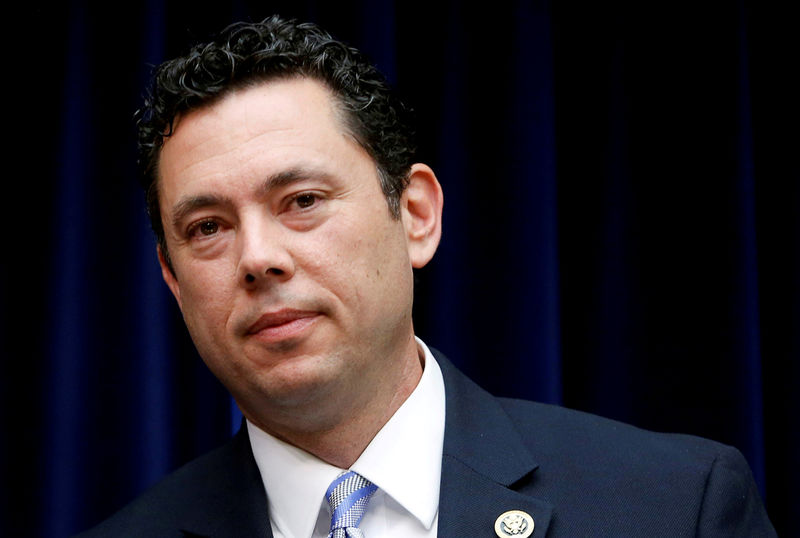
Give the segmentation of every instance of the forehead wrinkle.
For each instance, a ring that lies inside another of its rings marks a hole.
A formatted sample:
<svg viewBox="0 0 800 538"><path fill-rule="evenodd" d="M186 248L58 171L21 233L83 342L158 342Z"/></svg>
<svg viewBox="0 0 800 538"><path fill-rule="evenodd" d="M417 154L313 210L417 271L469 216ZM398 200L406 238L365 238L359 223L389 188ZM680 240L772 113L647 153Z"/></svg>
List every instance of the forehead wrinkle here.
<svg viewBox="0 0 800 538"><path fill-rule="evenodd" d="M240 162L242 153L247 152L248 146L263 137L273 137L279 134L288 133L297 130L291 127L275 127L259 131L249 129L246 136L234 141L222 139L224 143L221 148L220 139L211 138L202 134L193 136L186 140L182 132L178 146L171 147L172 151L180 155L191 155L199 150L203 153L203 148L210 147L214 150L205 153L200 159L182 163L180 169L173 164L170 173L176 176L190 174L192 170L198 167L221 166L215 163ZM246 157L248 161L258 157L257 153ZM163 159L159 159L159 167L163 167L162 163ZM220 127L224 127L223 123Z"/></svg>

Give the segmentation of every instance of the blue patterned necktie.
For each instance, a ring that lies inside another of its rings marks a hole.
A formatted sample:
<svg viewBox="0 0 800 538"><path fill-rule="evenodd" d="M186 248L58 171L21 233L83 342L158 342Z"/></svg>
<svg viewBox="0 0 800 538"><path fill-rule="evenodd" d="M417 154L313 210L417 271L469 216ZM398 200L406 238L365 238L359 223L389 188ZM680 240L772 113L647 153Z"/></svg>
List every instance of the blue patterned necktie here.
<svg viewBox="0 0 800 538"><path fill-rule="evenodd" d="M326 498L330 506L332 514L330 532L327 538L364 538L364 534L358 527L371 497L378 488L373 484L353 471L349 471L336 478L329 487L326 493Z"/></svg>

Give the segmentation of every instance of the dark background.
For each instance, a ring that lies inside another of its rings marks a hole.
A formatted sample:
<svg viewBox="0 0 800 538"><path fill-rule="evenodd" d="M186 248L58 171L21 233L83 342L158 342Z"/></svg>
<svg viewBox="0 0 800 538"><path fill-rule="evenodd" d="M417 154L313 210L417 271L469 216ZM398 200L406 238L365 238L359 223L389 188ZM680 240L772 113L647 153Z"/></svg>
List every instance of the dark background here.
<svg viewBox="0 0 800 538"><path fill-rule="evenodd" d="M434 263L418 273L416 332L494 393L563 404L657 430L693 433L737 446L747 457L779 534L800 537L798 518L800 471L800 338L800 193L797 19L779 5L761 2L675 2L656 7L644 2L492 2L471 8L458 1L213 2L151 0L144 2L63 2L56 9L33 3L7 19L3 63L5 155L0 312L2 423L1 535L62 537L98 522L181 463L221 443L238 423L227 395L197 357L160 275L137 181L133 117L151 66L237 19L259 20L274 12L316 22L370 55L417 110L421 159L434 167L445 190L444 238Z"/></svg>

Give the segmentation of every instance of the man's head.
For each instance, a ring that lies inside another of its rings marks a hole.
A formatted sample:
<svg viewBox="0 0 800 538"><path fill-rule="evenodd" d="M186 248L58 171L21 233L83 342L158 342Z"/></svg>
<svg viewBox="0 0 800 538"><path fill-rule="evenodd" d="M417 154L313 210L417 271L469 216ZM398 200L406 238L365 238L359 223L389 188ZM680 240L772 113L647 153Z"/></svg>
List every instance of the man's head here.
<svg viewBox="0 0 800 538"><path fill-rule="evenodd" d="M200 355L235 397L246 417L264 429L311 451L321 432L337 431L346 422L369 439L416 386L421 369L411 318L413 295L412 268L425 266L436 250L441 232L442 193L432 169L421 163L400 165L400 155L410 156L409 143L403 151L385 151L374 124L353 129L352 122L369 120L366 110L392 102L382 82L373 89L383 97L363 103L363 111L344 110L342 97L327 79L300 71L290 74L254 77L194 106L179 106L153 158L152 176L157 177L157 218L162 226L159 254L164 279L177 300ZM388 124L398 125L396 112L374 112L386 130ZM321 450L317 454L343 466L353 458ZM293 57L291 46L306 50L310 45L303 40L282 44L282 55ZM367 68L361 65L338 71L342 79L356 78ZM380 157L386 159L398 186L387 185ZM358 130L376 135L371 142L363 142ZM409 137L386 135L391 145ZM327 54L317 62L333 61Z"/></svg>
<svg viewBox="0 0 800 538"><path fill-rule="evenodd" d="M158 187L158 164L163 143L172 133L176 119L187 112L211 104L234 90L281 78L308 77L323 83L334 95L342 124L375 161L382 189L394 217L399 217L399 203L415 153L413 133L408 120L408 111L390 89L384 77L356 50L333 38L325 31L310 23L300 23L274 16L259 23L231 25L213 41L195 46L187 55L164 63L158 67L143 107L138 113L140 161L144 172L144 184L151 223L167 262L171 264L160 217Z"/></svg>

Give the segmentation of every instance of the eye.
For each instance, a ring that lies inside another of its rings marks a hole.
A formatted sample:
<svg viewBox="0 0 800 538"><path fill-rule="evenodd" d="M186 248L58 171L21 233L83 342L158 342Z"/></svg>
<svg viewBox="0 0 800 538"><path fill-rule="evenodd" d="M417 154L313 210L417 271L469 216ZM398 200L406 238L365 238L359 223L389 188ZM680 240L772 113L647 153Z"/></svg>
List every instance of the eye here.
<svg viewBox="0 0 800 538"><path fill-rule="evenodd" d="M304 193L295 197L294 201L299 208L303 209L308 208L314 205L317 201L317 196L312 193Z"/></svg>
<svg viewBox="0 0 800 538"><path fill-rule="evenodd" d="M219 226L216 222L212 221L206 221L199 224L198 230L204 235L211 235L217 232L219 228Z"/></svg>
<svg viewBox="0 0 800 538"><path fill-rule="evenodd" d="M210 236L215 234L219 232L220 224L212 220L206 220L198 223L189 229L189 236L201 235L206 236Z"/></svg>

